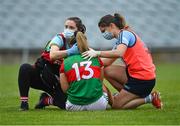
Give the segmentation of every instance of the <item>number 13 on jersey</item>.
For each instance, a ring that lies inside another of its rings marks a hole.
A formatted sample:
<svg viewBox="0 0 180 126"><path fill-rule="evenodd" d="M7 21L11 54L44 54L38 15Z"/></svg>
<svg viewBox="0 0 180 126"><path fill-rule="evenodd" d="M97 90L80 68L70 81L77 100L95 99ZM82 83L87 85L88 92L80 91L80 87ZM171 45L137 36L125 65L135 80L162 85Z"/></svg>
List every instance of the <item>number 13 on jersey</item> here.
<svg viewBox="0 0 180 126"><path fill-rule="evenodd" d="M86 73L88 72L88 74L84 75L84 73L81 77L80 74L79 67L78 63L74 63L72 66L72 67L75 71L76 77L78 82L79 81L82 79L89 79L93 77L94 73L93 69L91 68L90 67L92 63L92 61L84 61L79 63L81 68L82 67L84 66L84 68L85 66L84 71L88 71Z"/></svg>

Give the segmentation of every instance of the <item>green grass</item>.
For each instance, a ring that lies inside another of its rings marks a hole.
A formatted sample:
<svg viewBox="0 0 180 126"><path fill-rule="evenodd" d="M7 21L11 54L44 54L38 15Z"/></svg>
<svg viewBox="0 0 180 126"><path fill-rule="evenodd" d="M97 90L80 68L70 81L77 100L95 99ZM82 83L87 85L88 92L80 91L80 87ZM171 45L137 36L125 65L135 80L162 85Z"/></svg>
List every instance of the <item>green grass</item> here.
<svg viewBox="0 0 180 126"><path fill-rule="evenodd" d="M14 65L9 66L5 65L1 65L0 68L0 125L4 125L7 124L11 125L15 124L18 125L22 124L26 125L31 124L47 124L45 125L55 124L82 125L100 124L113 125L119 124L124 125L124 124L133 125L133 124L140 125L146 125L144 124L153 125L159 125L157 124L165 125L176 124L176 125L180 124L180 64L157 64L157 84L155 89L160 91L161 93L164 104L164 108L161 110L154 109L151 104L144 105L134 110L118 110L96 111L70 112L63 111L55 107L49 107L43 110L37 110L33 109L34 105L38 100L39 95L39 91L31 89L30 92L30 97L29 101L30 109L29 111L23 112L19 111L19 96L17 82L18 65Z"/></svg>

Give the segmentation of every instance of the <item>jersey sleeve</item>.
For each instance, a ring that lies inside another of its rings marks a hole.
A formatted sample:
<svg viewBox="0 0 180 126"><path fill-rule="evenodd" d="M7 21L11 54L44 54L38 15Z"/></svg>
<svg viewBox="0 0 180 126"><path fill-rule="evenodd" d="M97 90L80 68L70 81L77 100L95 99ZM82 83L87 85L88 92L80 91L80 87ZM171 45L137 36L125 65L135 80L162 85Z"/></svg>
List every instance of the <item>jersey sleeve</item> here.
<svg viewBox="0 0 180 126"><path fill-rule="evenodd" d="M65 73L64 68L64 61L61 65L59 72L61 73Z"/></svg>
<svg viewBox="0 0 180 126"><path fill-rule="evenodd" d="M128 31L122 31L119 35L118 39L116 43L116 46L120 44L124 44L129 47L133 46L136 40L135 36L132 32Z"/></svg>
<svg viewBox="0 0 180 126"><path fill-rule="evenodd" d="M62 48L64 44L63 39L60 35L56 35L55 38L54 36L50 43L50 47L52 45L56 45L60 48Z"/></svg>

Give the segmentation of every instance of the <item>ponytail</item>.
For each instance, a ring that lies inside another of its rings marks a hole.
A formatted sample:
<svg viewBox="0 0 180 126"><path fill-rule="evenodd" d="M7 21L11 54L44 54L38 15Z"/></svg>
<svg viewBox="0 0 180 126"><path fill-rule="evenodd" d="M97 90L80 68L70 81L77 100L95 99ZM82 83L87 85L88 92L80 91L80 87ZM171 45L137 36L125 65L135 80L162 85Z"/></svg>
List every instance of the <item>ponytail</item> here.
<svg viewBox="0 0 180 126"><path fill-rule="evenodd" d="M121 15L117 13L115 13L114 16L114 21L115 25L120 29L123 29L128 27L126 23L125 18Z"/></svg>
<svg viewBox="0 0 180 126"><path fill-rule="evenodd" d="M76 37L77 44L79 49L80 53L82 53L89 50L88 46L88 42L86 36L81 32L77 32Z"/></svg>

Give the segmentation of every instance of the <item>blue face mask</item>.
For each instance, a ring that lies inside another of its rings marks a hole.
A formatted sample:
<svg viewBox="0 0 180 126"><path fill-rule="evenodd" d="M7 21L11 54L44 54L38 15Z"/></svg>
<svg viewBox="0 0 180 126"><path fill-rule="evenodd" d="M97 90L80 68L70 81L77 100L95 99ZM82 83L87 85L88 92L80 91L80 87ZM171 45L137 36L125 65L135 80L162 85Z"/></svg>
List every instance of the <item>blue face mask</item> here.
<svg viewBox="0 0 180 126"><path fill-rule="evenodd" d="M102 33L103 37L108 40L110 40L114 38L113 35L113 33L106 31Z"/></svg>
<svg viewBox="0 0 180 126"><path fill-rule="evenodd" d="M71 38L74 34L74 30L66 29L65 28L63 33L64 33L65 38Z"/></svg>

